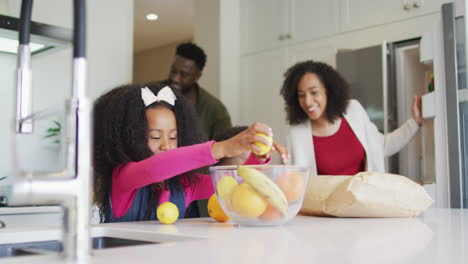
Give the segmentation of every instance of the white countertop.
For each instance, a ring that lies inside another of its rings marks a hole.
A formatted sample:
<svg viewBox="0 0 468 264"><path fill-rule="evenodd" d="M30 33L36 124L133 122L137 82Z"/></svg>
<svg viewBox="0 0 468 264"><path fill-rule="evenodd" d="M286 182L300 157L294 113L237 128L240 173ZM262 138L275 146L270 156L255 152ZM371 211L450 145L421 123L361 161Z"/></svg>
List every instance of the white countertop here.
<svg viewBox="0 0 468 264"><path fill-rule="evenodd" d="M87 263L201 263L205 264L212 263L309 263L373 263L451 263L468 263L468 210L450 209L429 209L421 217L396 219L384 218L377 219L365 218L330 218L298 216L286 225L278 227L241 227L226 223L217 223L208 218L180 220L172 225L161 225L157 222L143 222L104 224L95 226L92 234L97 235L103 230L113 230L113 233L132 233L139 237L150 237L176 241L158 244L99 250L95 251ZM55 256L31 256L0 259L0 263L65 263ZM14 238L18 240L22 233L34 234L34 230L0 230L0 245ZM50 239L59 235L56 229L41 232L42 239ZM179 237L184 241L177 241Z"/></svg>

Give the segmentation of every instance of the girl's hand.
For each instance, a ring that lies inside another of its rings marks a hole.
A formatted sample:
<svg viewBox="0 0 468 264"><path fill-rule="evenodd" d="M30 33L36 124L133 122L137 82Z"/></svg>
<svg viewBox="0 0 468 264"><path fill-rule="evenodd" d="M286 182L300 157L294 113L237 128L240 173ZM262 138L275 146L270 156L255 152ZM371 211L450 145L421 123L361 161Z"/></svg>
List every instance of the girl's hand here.
<svg viewBox="0 0 468 264"><path fill-rule="evenodd" d="M413 119L414 119L418 126L421 126L423 122L421 106L421 96L414 96L412 108Z"/></svg>
<svg viewBox="0 0 468 264"><path fill-rule="evenodd" d="M262 143L270 147L270 142L263 137L254 134L261 133L272 136L272 131L270 127L266 124L257 122L252 125L247 129L243 131L235 136L227 140L219 142L215 142L212 146L212 153L214 158L218 160L225 157L232 157L240 154L246 151L253 151L260 152L261 150L254 144L255 142Z"/></svg>

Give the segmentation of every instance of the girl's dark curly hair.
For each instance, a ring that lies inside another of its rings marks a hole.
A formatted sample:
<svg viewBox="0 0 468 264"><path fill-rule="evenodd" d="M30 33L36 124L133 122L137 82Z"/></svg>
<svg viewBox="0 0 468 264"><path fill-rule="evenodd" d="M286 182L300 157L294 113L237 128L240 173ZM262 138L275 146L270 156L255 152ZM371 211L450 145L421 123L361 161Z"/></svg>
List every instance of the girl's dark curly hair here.
<svg viewBox="0 0 468 264"><path fill-rule="evenodd" d="M284 75L285 79L280 92L285 102L285 110L287 114L287 120L290 125L296 125L308 120L308 114L300 107L297 93L298 85L302 77L307 73L315 73L323 83L326 90L327 100L327 106L325 111L327 119L331 122L342 116L345 112L350 98L350 89L348 84L340 74L330 66L324 63L310 60L308 61L300 62L294 65L287 70Z"/></svg>
<svg viewBox="0 0 468 264"><path fill-rule="evenodd" d="M106 221L109 203L112 181L112 172L115 167L134 161L140 161L154 155L147 145L147 129L146 108L167 107L175 113L177 126L178 146L186 146L205 142L206 140L200 127L198 118L194 109L176 89L172 89L177 98L175 105L171 106L165 102L156 102L145 108L140 89L145 86L133 84L117 87L98 98L94 106L94 173L95 177L94 184L94 201L99 209L101 222ZM147 209L147 218L155 207L157 203L157 187L155 192L151 192L150 199L152 203ZM165 181L165 185L171 185L177 188L182 188L180 175ZM155 95L164 87L154 84L146 85ZM196 180L190 177L195 171L184 174L190 183ZM206 172L205 167L196 172Z"/></svg>

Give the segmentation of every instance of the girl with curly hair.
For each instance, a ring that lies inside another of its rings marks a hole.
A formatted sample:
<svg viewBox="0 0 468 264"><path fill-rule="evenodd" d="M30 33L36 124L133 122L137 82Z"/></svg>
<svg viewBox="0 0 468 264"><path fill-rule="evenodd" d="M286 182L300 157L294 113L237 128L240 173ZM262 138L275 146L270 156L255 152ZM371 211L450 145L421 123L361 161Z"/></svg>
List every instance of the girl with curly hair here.
<svg viewBox="0 0 468 264"><path fill-rule="evenodd" d="M270 142L255 133L271 134L271 129L266 124L256 123L230 139L218 142L204 140L195 111L179 92L171 88L152 85L143 88L137 85L126 85L114 89L100 97L96 102L94 108L94 140L95 202L98 208L101 222L114 222L156 220L156 208L160 204L169 200L179 208L179 218L184 218L186 208L194 200L207 199L214 193L211 177L206 174L206 166L212 165L222 158L235 156L246 151L260 151L254 143L259 142L270 146ZM260 164L267 161L269 154L258 156L251 154L245 164Z"/></svg>
<svg viewBox="0 0 468 264"><path fill-rule="evenodd" d="M290 129L289 140L293 164L311 167L313 175L353 175L362 171L374 171L385 172L385 159L401 150L417 132L423 121L420 108L421 100L420 96L415 96L413 103L413 118L405 122L402 126L391 133L384 135L379 132L377 128L370 120L365 110L359 102L350 98L350 89L347 83L337 71L327 64L310 60L298 63L289 68L285 73L285 79L281 89L281 94L285 102L285 108Z"/></svg>

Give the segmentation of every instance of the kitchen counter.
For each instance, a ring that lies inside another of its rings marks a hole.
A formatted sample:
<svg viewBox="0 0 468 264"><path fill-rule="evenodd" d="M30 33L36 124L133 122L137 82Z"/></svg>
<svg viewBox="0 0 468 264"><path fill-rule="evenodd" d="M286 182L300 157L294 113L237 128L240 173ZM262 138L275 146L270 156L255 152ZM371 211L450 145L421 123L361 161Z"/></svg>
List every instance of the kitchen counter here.
<svg viewBox="0 0 468 264"><path fill-rule="evenodd" d="M367 218L331 218L298 216L286 225L277 227L250 227L238 226L228 223L218 223L209 218L180 220L172 225L161 225L157 222L138 222L95 225L93 233L101 229L110 229L116 233L135 232L141 236L159 237L167 243L120 248L98 250L94 252L88 263L201 263L320 263L425 263L468 263L468 210L452 209L429 209L421 217L392 219L388 218L375 219ZM55 256L32 256L28 257L2 258L0 263L65 263ZM0 230L0 244L10 241L14 238L18 240L22 233L31 233L35 230ZM57 230L43 230L42 236L58 236Z"/></svg>

